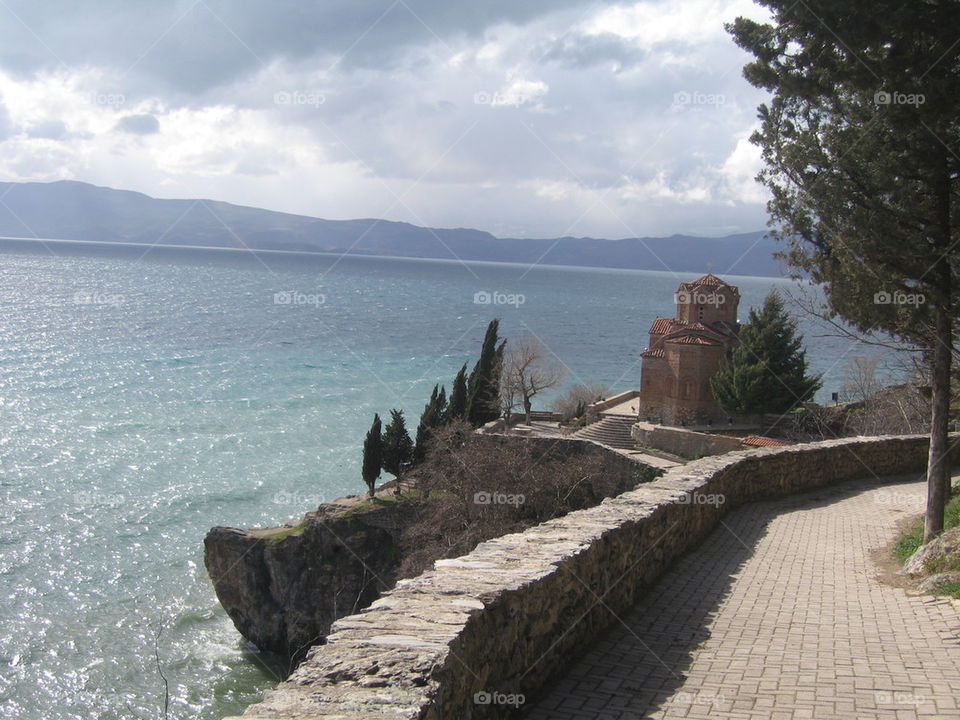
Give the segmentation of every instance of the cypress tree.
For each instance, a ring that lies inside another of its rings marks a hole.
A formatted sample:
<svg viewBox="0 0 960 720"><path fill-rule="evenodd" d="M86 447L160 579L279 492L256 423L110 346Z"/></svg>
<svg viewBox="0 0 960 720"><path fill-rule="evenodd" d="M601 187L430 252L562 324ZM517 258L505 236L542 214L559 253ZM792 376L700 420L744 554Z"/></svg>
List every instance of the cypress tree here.
<svg viewBox="0 0 960 720"><path fill-rule="evenodd" d="M443 424L447 402L445 387L439 387L435 385L430 400L425 406L418 425L413 454L413 463L419 463L425 458L426 446L429 440L431 430Z"/></svg>
<svg viewBox="0 0 960 720"><path fill-rule="evenodd" d="M468 399L467 378L467 366L465 362L456 376L453 383L448 405L443 419L445 424L457 420L465 419Z"/></svg>
<svg viewBox="0 0 960 720"><path fill-rule="evenodd" d="M505 341L498 344L498 334L499 318L490 321L486 332L480 357L470 375L468 383L468 400L466 417L471 424L477 427L500 417L499 398L499 379L504 349Z"/></svg>
<svg viewBox="0 0 960 720"><path fill-rule="evenodd" d="M413 443L406 428L403 410L391 409L391 420L383 431L381 468L399 478L412 461L414 448Z"/></svg>
<svg viewBox="0 0 960 720"><path fill-rule="evenodd" d="M366 436L363 446L362 477L368 488L368 496L374 497L375 483L380 474L382 455L381 421L378 414L375 414L374 421Z"/></svg>

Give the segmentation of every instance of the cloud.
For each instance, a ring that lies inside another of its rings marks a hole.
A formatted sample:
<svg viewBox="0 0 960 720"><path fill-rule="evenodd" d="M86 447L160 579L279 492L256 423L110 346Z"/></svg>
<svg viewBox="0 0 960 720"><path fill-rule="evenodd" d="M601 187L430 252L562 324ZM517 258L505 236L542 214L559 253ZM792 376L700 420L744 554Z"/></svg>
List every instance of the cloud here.
<svg viewBox="0 0 960 720"><path fill-rule="evenodd" d="M29 137L34 138L53 140L59 140L63 138L67 135L67 130L65 125L61 120L49 119L37 123L29 128L28 127L27 133Z"/></svg>
<svg viewBox="0 0 960 720"><path fill-rule="evenodd" d="M50 0L48 12L27 1L10 3L36 36L0 22L0 108L0 141L8 134L0 160L0 179L73 178L165 196L208 197L322 217L378 217L443 226L471 226L513 236L587 235L608 237L756 229L765 226L764 191L751 182L757 158L745 140L763 96L740 77L745 57L721 28L748 4L743 0L696 0L582 3L572 2L396 2L332 0L323 4L205 1L194 4L136 6L117 0L98 0L95 13L61 0Z"/></svg>
<svg viewBox="0 0 960 720"><path fill-rule="evenodd" d="M0 142L2 142L12 135L14 130L14 126L7 108L4 104L0 103Z"/></svg>
<svg viewBox="0 0 960 720"><path fill-rule="evenodd" d="M140 114L138 115L128 115L121 117L117 124L117 129L127 133L138 135L149 135L159 133L160 129L159 121L154 115L148 114Z"/></svg>
<svg viewBox="0 0 960 720"><path fill-rule="evenodd" d="M613 33L603 31L591 34L580 31L567 33L538 49L542 60L546 62L556 62L568 67L583 69L602 64L609 64L616 72L634 66L649 56L649 51L638 44L624 39Z"/></svg>
<svg viewBox="0 0 960 720"><path fill-rule="evenodd" d="M380 68L401 64L409 50L437 42L455 44L464 38L476 39L498 24L520 25L548 14L581 5L577 0L486 0L482 3L441 0L399 0L390 4L377 0L335 0L306 4L299 0L273 0L269 2L238 2L234 0L206 0L190 3L130 3L123 0L99 0L95 12L70 0L10 0L6 14L10 21L0 24L0 65L21 74L88 66L111 67L193 95L229 84L274 63L322 62L325 68Z"/></svg>

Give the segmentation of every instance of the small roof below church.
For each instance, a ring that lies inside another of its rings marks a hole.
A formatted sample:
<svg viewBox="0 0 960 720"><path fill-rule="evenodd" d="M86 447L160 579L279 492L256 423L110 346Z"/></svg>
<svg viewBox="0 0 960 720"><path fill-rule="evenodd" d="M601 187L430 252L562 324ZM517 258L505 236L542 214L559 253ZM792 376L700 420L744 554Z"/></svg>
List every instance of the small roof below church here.
<svg viewBox="0 0 960 720"><path fill-rule="evenodd" d="M745 436L741 441L742 446L759 447L771 447L788 446L794 444L789 442L763 436L753 435Z"/></svg>
<svg viewBox="0 0 960 720"><path fill-rule="evenodd" d="M700 322L686 325L679 323L675 325L675 329L672 333L667 334L663 341L669 343L712 345L718 345L723 344L724 335L716 329L704 324Z"/></svg>
<svg viewBox="0 0 960 720"><path fill-rule="evenodd" d="M649 331L651 334L662 335L672 332L678 328L683 327L683 324L672 318L656 318Z"/></svg>
<svg viewBox="0 0 960 720"><path fill-rule="evenodd" d="M703 323L698 321L698 322L689 325L684 328L688 331L697 331L709 333L714 335L718 335L718 331L714 328Z"/></svg>
<svg viewBox="0 0 960 720"><path fill-rule="evenodd" d="M683 334L666 338L665 343L706 345L722 345L723 343L718 340L711 338L693 334Z"/></svg>

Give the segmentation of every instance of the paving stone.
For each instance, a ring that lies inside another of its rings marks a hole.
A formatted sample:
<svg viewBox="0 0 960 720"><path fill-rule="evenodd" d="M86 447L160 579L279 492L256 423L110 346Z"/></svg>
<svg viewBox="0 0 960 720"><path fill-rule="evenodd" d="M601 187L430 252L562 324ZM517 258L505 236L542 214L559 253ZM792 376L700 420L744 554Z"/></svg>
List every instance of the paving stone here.
<svg viewBox="0 0 960 720"><path fill-rule="evenodd" d="M960 718L960 614L952 603L908 595L905 591L879 583L870 552L893 539L897 521L905 516L900 508L885 502L891 486L874 481L858 481L800 496L746 506L730 513L700 548L679 561L629 614L613 628L554 685L549 695L526 711L527 720L553 720L569 706L593 708L595 718L607 710L624 718L784 718ZM926 485L915 482L896 485L897 494L923 499ZM610 677L629 677L631 682L612 683Z"/></svg>

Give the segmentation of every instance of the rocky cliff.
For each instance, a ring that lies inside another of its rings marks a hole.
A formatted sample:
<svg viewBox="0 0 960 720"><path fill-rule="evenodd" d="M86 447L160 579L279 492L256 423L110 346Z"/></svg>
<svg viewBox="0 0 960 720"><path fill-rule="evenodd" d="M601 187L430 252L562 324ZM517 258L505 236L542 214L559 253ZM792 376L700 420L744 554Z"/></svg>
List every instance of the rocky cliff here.
<svg viewBox="0 0 960 720"><path fill-rule="evenodd" d="M218 598L241 634L261 648L299 660L313 644L322 643L334 619L360 611L394 584L398 553L397 548L407 509L405 503L378 499L321 505L316 512L308 513L298 525L249 531L225 527L212 527L205 539L205 564Z"/></svg>
<svg viewBox="0 0 960 720"><path fill-rule="evenodd" d="M360 611L394 586L400 561L400 537L418 509L408 494L398 498L390 482L379 487L376 499L349 497L322 506L295 525L253 531L214 526L205 539L205 563L217 595L241 634L260 648L300 661L312 645L323 643L333 621ZM576 457L593 458L603 469L595 482L581 484L582 477L565 494L574 509L595 504L657 477L662 471L583 439L533 438L477 435L473 440L487 454L496 454L511 446L525 454L511 457L525 467L535 463L544 466ZM495 524L487 527L478 542L497 535ZM492 479L487 488L498 489Z"/></svg>

